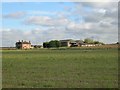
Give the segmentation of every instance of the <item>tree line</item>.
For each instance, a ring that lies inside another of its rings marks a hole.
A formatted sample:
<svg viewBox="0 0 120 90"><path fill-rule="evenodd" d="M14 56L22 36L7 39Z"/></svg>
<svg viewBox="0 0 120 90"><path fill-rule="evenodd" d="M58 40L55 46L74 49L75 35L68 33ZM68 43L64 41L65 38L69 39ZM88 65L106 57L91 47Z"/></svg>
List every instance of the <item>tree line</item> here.
<svg viewBox="0 0 120 90"><path fill-rule="evenodd" d="M57 40L52 40L49 42L44 42L43 45L44 48L53 48L56 47L54 48L58 47L57 48L61 46L59 41Z"/></svg>
<svg viewBox="0 0 120 90"><path fill-rule="evenodd" d="M85 40L84 38L84 43L91 44L103 44L105 43L94 40L90 38L86 38Z"/></svg>

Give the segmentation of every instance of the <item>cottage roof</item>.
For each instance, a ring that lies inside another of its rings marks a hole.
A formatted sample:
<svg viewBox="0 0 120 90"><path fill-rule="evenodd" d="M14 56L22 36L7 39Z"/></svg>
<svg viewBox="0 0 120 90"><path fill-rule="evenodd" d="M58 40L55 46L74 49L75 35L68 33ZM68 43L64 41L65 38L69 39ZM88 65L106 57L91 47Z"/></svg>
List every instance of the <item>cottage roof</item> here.
<svg viewBox="0 0 120 90"><path fill-rule="evenodd" d="M29 42L24 41L24 42L21 43L23 44L32 44Z"/></svg>
<svg viewBox="0 0 120 90"><path fill-rule="evenodd" d="M32 44L29 42L25 41L19 42L21 41L15 43L18 44Z"/></svg>

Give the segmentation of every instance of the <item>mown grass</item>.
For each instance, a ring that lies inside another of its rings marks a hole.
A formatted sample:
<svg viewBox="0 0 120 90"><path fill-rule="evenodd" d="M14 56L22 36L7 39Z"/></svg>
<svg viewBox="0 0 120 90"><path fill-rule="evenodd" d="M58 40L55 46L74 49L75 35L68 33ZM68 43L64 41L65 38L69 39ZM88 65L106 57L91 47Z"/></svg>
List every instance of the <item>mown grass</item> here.
<svg viewBox="0 0 120 90"><path fill-rule="evenodd" d="M99 87L106 88L114 88L118 87L118 54L117 49L112 49L98 50L100 49L94 50L80 50L75 49L73 50L68 49L66 50L61 50L42 49L38 50L4 50L2 51L3 57L2 61L3 73L3 88L23 88L21 87L28 88L67 88L101 88Z"/></svg>

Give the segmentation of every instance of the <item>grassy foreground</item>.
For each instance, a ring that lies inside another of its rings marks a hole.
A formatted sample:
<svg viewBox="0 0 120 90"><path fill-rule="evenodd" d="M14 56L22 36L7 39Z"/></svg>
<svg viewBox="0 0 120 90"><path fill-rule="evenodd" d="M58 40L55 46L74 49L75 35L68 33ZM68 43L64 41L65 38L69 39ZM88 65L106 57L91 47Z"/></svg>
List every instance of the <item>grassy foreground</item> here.
<svg viewBox="0 0 120 90"><path fill-rule="evenodd" d="M98 88L102 87L103 88L117 88L118 86L118 54L117 49L93 50L68 50L48 50L42 49L40 50L4 50L2 51L3 57L2 66L3 78L2 82L3 88L50 88L58 87L61 88Z"/></svg>

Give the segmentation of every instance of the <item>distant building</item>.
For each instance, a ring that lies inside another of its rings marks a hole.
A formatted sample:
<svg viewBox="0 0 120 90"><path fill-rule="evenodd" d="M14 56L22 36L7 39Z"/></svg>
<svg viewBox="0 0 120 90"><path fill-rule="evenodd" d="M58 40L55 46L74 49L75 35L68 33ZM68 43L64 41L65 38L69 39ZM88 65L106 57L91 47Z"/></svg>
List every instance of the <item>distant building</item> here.
<svg viewBox="0 0 120 90"><path fill-rule="evenodd" d="M68 39L66 40L60 40L60 43L62 47L77 47L81 46L85 44L82 40L76 40Z"/></svg>
<svg viewBox="0 0 120 90"><path fill-rule="evenodd" d="M24 41L22 40L21 42L19 39L19 42L16 42L16 48L19 49L30 49L31 47L31 42L29 41L30 42Z"/></svg>
<svg viewBox="0 0 120 90"><path fill-rule="evenodd" d="M79 46L85 45L84 41L82 40L75 40L75 41L78 47Z"/></svg>
<svg viewBox="0 0 120 90"><path fill-rule="evenodd" d="M88 47L92 46L96 46L98 44L88 44L83 42L85 41L81 40L76 40L69 39L65 40L60 40L61 47L83 47L84 46Z"/></svg>
<svg viewBox="0 0 120 90"><path fill-rule="evenodd" d="M60 43L61 47L70 47L71 45L71 43L72 39L69 39L65 40L60 40Z"/></svg>

